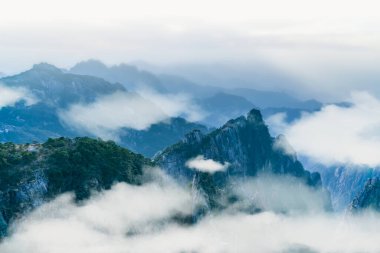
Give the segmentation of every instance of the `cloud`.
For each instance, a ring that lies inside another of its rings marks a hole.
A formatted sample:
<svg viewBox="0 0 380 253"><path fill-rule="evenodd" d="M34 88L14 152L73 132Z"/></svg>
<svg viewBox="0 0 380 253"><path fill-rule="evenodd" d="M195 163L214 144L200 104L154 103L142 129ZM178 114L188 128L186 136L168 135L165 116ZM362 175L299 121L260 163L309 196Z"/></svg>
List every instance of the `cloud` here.
<svg viewBox="0 0 380 253"><path fill-rule="evenodd" d="M327 210L330 210L330 202L329 193L321 189L317 189L306 186L303 182L296 178L290 176L280 175L269 175L263 174L256 178L244 181L240 180L231 183L230 187L232 191L239 199L233 208L240 210L246 210L253 207L257 209L282 213L296 214L305 213L321 213Z"/></svg>
<svg viewBox="0 0 380 253"><path fill-rule="evenodd" d="M283 152L288 155L296 157L296 152L293 148L289 143L284 135L279 135L275 140L273 146L274 150L279 150Z"/></svg>
<svg viewBox="0 0 380 253"><path fill-rule="evenodd" d="M177 185L167 177L155 173L156 181L140 186L136 186L120 183L108 190L94 196L89 200L79 205L74 204L72 194L63 194L53 201L42 206L25 218L14 224L12 228L12 236L0 245L0 252L31 252L35 253L52 252L89 252L124 252L129 249L125 243L126 234L152 233L156 229L165 224L166 220L176 215L188 215L192 213L194 203L189 192Z"/></svg>
<svg viewBox="0 0 380 253"><path fill-rule="evenodd" d="M132 252L253 252L271 253L278 252L376 252L380 249L376 238L379 234L378 227L379 223L378 216L338 218L328 215L304 216L287 216L270 212L264 212L256 215L238 214L230 215L224 214L206 218L196 226L189 228L171 226L159 233L135 238L127 243Z"/></svg>
<svg viewBox="0 0 380 253"><path fill-rule="evenodd" d="M14 106L17 102L21 101L25 101L26 105L30 105L35 104L36 100L26 89L20 88L15 88L7 86L0 84L0 108L8 106Z"/></svg>
<svg viewBox="0 0 380 253"><path fill-rule="evenodd" d="M171 117L178 117L178 116L186 118L189 121L198 121L202 120L205 114L200 107L193 102L191 96L182 93L176 94L166 94L158 93L152 90L145 88L146 89L141 89L137 91L140 95L150 101L159 106L159 107L163 112Z"/></svg>
<svg viewBox="0 0 380 253"><path fill-rule="evenodd" d="M123 92L116 92L116 93L98 98L94 103L86 104L74 104L67 110L59 112L60 117L65 123L78 129L82 129L95 135L107 139L115 139L119 133L120 129L125 127L140 130L146 129L152 124L159 122L167 118L168 116L154 104L135 94Z"/></svg>
<svg viewBox="0 0 380 253"><path fill-rule="evenodd" d="M18 222L13 226L11 235L0 243L0 253L67 253L88 253L161 252L260 252L264 253L283 252L380 252L380 247L378 243L380 220L379 214L369 213L353 216L349 215L341 216L323 212L283 214L268 210L257 214L250 214L228 210L205 216L201 221L193 225L182 225L169 218L177 213L190 214L193 205L190 191L180 187L168 179L159 176L159 180L140 186L134 186L121 183L79 205L73 203L71 196L66 194L45 205ZM278 176L279 189L268 184L267 178L251 187L267 192L261 196L276 201L269 193L284 195L289 192L288 201L295 192L295 198L301 202L305 200L297 198L303 192L303 187L296 191L297 186L290 186ZM316 195L311 194L307 201L311 203ZM295 191L286 191L289 187ZM252 197L248 193L247 201ZM243 188L252 186L246 185Z"/></svg>
<svg viewBox="0 0 380 253"><path fill-rule="evenodd" d="M204 172L213 173L217 172L218 171L224 171L229 167L229 163L227 162L223 164L218 162L211 159L207 159L202 155L198 155L198 156L194 158L187 161L186 164L187 167L193 169Z"/></svg>
<svg viewBox="0 0 380 253"><path fill-rule="evenodd" d="M101 138L108 139L117 139L121 133L123 128L130 128L138 130L143 130L147 129L153 124L161 122L173 117L180 116L184 113L189 115L190 119L194 119L196 111L193 112L187 111L192 109L192 106L187 107L189 100L173 95L167 96L152 92L141 94L145 97L135 93L117 92L116 93L98 98L94 103L86 104L74 104L69 109L61 111L59 115L63 122L79 130L83 130Z"/></svg>
<svg viewBox="0 0 380 253"><path fill-rule="evenodd" d="M270 116L269 117L265 119L266 123L270 126L269 129L272 135L276 135L284 133L284 132L289 125L288 124L286 120L287 116L288 115L284 112L280 112Z"/></svg>
<svg viewBox="0 0 380 253"><path fill-rule="evenodd" d="M380 164L380 100L365 92L353 92L349 101L353 104L349 107L343 107L335 105L327 105L317 112L305 114L298 120L290 124L285 123L283 115L277 115L271 118L267 121L276 131L280 131L285 134L291 145L297 152L310 158L315 161L326 165L341 164L350 164L372 166L376 166Z"/></svg>

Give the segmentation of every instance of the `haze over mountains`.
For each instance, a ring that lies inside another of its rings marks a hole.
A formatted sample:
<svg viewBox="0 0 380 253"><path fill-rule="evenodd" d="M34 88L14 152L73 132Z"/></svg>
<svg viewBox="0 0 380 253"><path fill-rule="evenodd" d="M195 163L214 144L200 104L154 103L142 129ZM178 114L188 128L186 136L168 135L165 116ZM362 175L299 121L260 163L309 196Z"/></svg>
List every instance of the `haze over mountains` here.
<svg viewBox="0 0 380 253"><path fill-rule="evenodd" d="M124 84L127 89L134 90L147 88L158 92L175 94L179 93L186 94L193 97L200 104L206 107L204 110L208 117L201 122L215 127L223 123L230 118L238 117L253 106L269 112L276 110L277 112L291 110L302 110L309 111L318 110L322 104L316 100L302 101L282 92L262 91L249 88L237 88L229 89L223 88L218 81L206 82L198 84L182 77L170 74L154 74L146 71L142 71L134 66L123 64L109 67L99 61L93 60L89 60L84 62L79 63L70 69L71 73L90 75L100 77L112 82L118 82ZM222 116L220 112L222 103L224 107L229 107L223 114L223 118L217 119ZM246 101L251 103L249 106Z"/></svg>
<svg viewBox="0 0 380 253"><path fill-rule="evenodd" d="M2 127L3 133L1 137L3 141L29 142L45 140L49 137L66 136L74 136L78 134L85 134L118 140L123 145L143 154L151 156L168 145L180 139L184 134L193 129L197 128L207 132L207 128L199 125L201 123L209 127L217 127L231 118L235 118L245 113L254 107L263 108L266 116L271 115L272 111L276 113L288 110L315 110L319 108L319 102L309 106L310 102L303 102L282 93L247 90L241 96L232 94L240 90L227 90L195 84L181 77L165 75L157 76L153 74L125 64L118 66L108 67L98 61L91 60L76 65L69 71L62 70L45 63L35 65L32 69L14 76L5 77L0 79L1 83L13 89L26 89L35 100L32 105L24 105L21 97L16 106L3 107L0 112L3 116ZM140 107L139 115L134 116L127 113L120 115L122 119L117 122L107 119L107 110L112 110L108 113L116 113L119 106ZM200 123L196 124L173 118L175 125L170 123L170 118L184 117L189 121L195 121ZM114 95L117 91L127 95L118 96L108 100L107 95ZM158 133L164 139L153 145ZM136 144L136 139L148 144L144 147ZM141 107L142 102L147 105L152 102L151 106ZM90 118L83 119L87 113ZM81 118L75 118L79 113ZM151 118L147 120L138 118ZM158 107L153 105L159 103ZM252 102L257 100L256 104Z"/></svg>
<svg viewBox="0 0 380 253"><path fill-rule="evenodd" d="M339 149L335 146L314 150L319 140L328 141L323 131L330 130L344 134L344 141L359 144L355 150L362 152L360 148L378 144L370 136L364 135L362 130L372 129L377 122L373 114L379 103L373 97L361 96L347 103L323 104L315 100L302 101L285 93L244 88L230 89L198 83L177 75L153 73L125 64L108 67L99 61L89 60L78 64L67 71L46 63L37 64L31 69L17 75L0 78L0 157L0 235L6 238L4 244L0 242L0 251L11 252L20 245L20 238L27 238L23 242L46 248L46 252L54 251L59 246L35 241L29 232L39 230L42 223L49 231L52 227L50 218L65 231L67 219L74 220L73 227L81 227L85 235L105 236L131 246L129 239L153 236L171 238L167 233L178 228L178 234L189 233L185 226L199 231L193 237L207 232L215 216L218 224L234 223L241 218L258 224L260 215L269 215L268 220L276 228L284 227L292 230L292 225L277 223L279 219L290 224L301 217L313 226L316 218L322 224L336 223L333 212L349 211L356 214L360 222L372 223L366 211L379 209L378 172L376 166L376 150L362 157L348 149ZM285 244L263 252L275 252L279 250L301 251L326 248L312 240L319 236L307 233L307 227L299 227L311 241L303 247L297 238L286 238ZM357 115L361 128L347 126L343 128L324 124L331 112L338 122L346 122L346 115ZM360 225L354 225L355 230L350 236L366 236ZM316 162L310 151L318 151L323 159ZM182 247L191 250L204 247L196 243ZM115 217L106 224L90 218L100 216L105 220ZM341 245L332 244L329 249L341 251ZM369 164L355 164L358 158L364 159ZM151 208L149 202L156 203L158 208ZM251 247L242 242L241 247L245 249ZM330 154L322 149L334 150ZM328 234L324 227L321 233ZM257 227L249 226L247 231Z"/></svg>
<svg viewBox="0 0 380 253"><path fill-rule="evenodd" d="M23 88L27 90L29 95L36 99L32 105L28 105L23 102L25 98L21 97L15 106L4 106L0 112L2 115L2 141L30 142L37 141L45 141L48 137L69 136L74 136L80 134L89 134L95 137L97 132L88 131L81 125L69 125L64 120L62 113L69 109L73 105L87 104L94 103L101 97L114 94L120 92L128 95L135 99L135 107L142 103L146 104L150 103L136 93L128 93L124 85L111 83L99 78L88 76L65 73L61 70L51 65L45 64L37 64L30 70L15 76L7 77L0 80L1 83L13 89ZM205 127L187 122L185 120L173 118L174 123L171 128L170 117L152 105L146 108L145 113L152 112L158 120L148 121L148 126L153 125L153 127L141 133L136 133L139 129L132 128L120 135L121 140L124 135L129 136L135 136L136 139L130 138L124 138L126 143L129 143L131 148L136 148L140 151L150 156L159 150L173 143L191 129L198 128L207 131ZM110 126L111 130L118 131L123 128L128 128L129 125L127 121L135 121L138 119L132 115L121 115L128 117L120 125ZM142 143L147 143L145 148L141 146L136 147L135 140L139 138ZM155 138L152 137L156 134L160 134L164 137L154 145ZM118 111L118 104L113 109ZM148 134L152 128L154 133ZM149 143L144 138L151 140Z"/></svg>
<svg viewBox="0 0 380 253"><path fill-rule="evenodd" d="M131 91L145 86L151 89L175 93L181 92L191 94L198 98L209 97L216 93L225 91L227 93L244 97L253 103L258 107L263 109L270 107L284 107L308 109L312 109L319 108L321 104L316 101L301 101L283 92L274 92L257 90L249 88L237 88L229 89L222 86L218 80L208 82L195 82L183 77L179 74L175 75L171 74L154 74L148 71L140 70L136 66L126 64L114 65L109 67L97 60L88 60L77 64L69 70L73 73L89 75L100 77L112 82L118 82L128 86ZM234 81L227 80L231 83ZM174 71L174 73L181 73Z"/></svg>
<svg viewBox="0 0 380 253"><path fill-rule="evenodd" d="M0 253L314 253L380 253L380 221L380 56L380 2L372 0L322 0L316 1L294 0L191 0L109 0L105 1L49 0L1 1L0 37Z"/></svg>

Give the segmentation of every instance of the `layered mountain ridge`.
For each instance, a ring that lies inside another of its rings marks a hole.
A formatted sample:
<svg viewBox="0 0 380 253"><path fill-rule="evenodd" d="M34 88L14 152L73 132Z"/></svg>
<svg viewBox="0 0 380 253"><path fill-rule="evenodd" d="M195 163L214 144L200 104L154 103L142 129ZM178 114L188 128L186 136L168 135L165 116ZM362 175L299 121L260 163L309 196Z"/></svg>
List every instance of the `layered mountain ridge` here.
<svg viewBox="0 0 380 253"><path fill-rule="evenodd" d="M35 98L35 103L29 105L22 101L17 103L13 106L8 106L0 108L0 141L5 142L25 143L28 142L43 142L50 138L55 138L63 136L72 137L87 135L93 137L97 137L92 134L71 127L64 123L59 116L59 111L64 110L74 104L88 104L93 102L100 97L113 94L116 92L121 92L128 93L127 89L121 84L108 82L101 78L85 75L79 75L66 72L52 65L45 63L35 65L29 70L14 76L10 76L0 79L0 83L8 87L25 89L27 93ZM150 157L162 149L178 141L188 132L195 129L207 132L208 128L201 124L193 123L187 121L181 118L170 118L164 122L157 122L147 129L142 131L129 128L123 128L123 134L120 138L119 144L132 150L143 154Z"/></svg>

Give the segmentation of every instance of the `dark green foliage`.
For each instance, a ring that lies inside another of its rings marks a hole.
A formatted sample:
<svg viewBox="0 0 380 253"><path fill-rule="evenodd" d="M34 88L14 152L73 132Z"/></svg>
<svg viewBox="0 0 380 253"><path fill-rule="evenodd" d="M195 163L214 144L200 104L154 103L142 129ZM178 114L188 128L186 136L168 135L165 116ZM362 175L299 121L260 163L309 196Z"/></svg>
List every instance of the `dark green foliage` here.
<svg viewBox="0 0 380 253"><path fill-rule="evenodd" d="M25 168L24 167L32 162L36 158L36 154L32 152L29 152L18 145L11 143L0 144L0 191L6 189L10 186L14 186L18 180L23 177L30 177L32 171Z"/></svg>
<svg viewBox="0 0 380 253"><path fill-rule="evenodd" d="M106 142L88 138L77 138L73 139L59 138L57 139L50 139L42 146L50 151L50 155L48 156L47 163L49 168L46 172L49 184L49 194L55 194L61 192L74 191L78 199L82 199L88 197L90 189L109 189L114 182L125 182L135 184L139 184L139 178L142 174L142 166L151 163L141 155L135 154L126 149L122 148L111 141Z"/></svg>
<svg viewBox="0 0 380 253"><path fill-rule="evenodd" d="M84 137L72 139L66 138L50 139L43 144L25 144L21 145L10 143L0 144L0 221L4 220L6 225L13 219L26 211L30 210L61 193L74 192L77 200L82 200L89 197L92 191L108 189L116 182L126 182L132 184L140 184L144 166L153 165L150 160L117 145L111 141L103 141ZM5 234L4 226L0 224L0 237Z"/></svg>

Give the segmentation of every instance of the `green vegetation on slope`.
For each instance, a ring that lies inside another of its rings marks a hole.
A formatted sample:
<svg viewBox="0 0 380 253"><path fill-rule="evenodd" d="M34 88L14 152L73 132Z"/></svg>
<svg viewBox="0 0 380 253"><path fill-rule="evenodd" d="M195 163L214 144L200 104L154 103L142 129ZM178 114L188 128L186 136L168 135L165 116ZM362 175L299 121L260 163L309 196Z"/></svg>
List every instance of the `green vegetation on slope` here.
<svg viewBox="0 0 380 253"><path fill-rule="evenodd" d="M8 223L23 213L62 193L69 192L74 192L77 201L88 198L92 191L98 191L102 189L109 189L115 182L126 182L132 184L141 184L144 166L154 165L150 160L119 146L113 142L82 137L73 139L66 138L50 139L42 144L24 144L20 145L11 143L0 144L0 237L5 235Z"/></svg>

